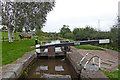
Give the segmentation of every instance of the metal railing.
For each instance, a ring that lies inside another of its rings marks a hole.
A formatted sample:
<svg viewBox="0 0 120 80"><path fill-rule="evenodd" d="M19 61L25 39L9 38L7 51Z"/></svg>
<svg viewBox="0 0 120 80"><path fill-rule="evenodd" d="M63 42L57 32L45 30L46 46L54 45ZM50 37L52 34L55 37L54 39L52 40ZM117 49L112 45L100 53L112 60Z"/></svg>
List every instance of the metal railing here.
<svg viewBox="0 0 120 80"><path fill-rule="evenodd" d="M90 54L94 56L94 54L92 53L88 53L81 59L80 64L81 66L83 61L89 54ZM93 59L93 66L94 64L94 57Z"/></svg>
<svg viewBox="0 0 120 80"><path fill-rule="evenodd" d="M93 66L95 63L94 59L96 56L99 60L99 65L98 66L100 71L101 64L101 60L99 56L95 55L92 53L88 53L81 59L80 64L81 67L82 65L82 63L85 58L90 54L93 56L88 60L86 62L86 63L85 63L83 68L84 68L85 71L86 69L87 64L89 64L90 61L93 60L93 64L92 62Z"/></svg>
<svg viewBox="0 0 120 80"><path fill-rule="evenodd" d="M88 59L84 66L84 70L86 70L86 67L89 62L96 57L99 59L99 67L98 65L100 71L101 64L101 60L100 57L95 55L96 56L93 56L89 61Z"/></svg>

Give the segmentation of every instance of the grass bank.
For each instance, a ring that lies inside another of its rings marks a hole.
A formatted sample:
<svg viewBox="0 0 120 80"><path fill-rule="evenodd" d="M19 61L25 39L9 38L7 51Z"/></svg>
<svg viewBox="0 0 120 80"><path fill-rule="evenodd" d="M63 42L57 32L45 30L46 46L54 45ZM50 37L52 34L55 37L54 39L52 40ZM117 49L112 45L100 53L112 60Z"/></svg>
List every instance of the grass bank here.
<svg viewBox="0 0 120 80"><path fill-rule="evenodd" d="M76 47L74 48L80 49L93 50L104 50L105 52L105 50L95 46L89 45L78 45L73 47ZM73 42L75 41L71 39L67 39L71 42Z"/></svg>
<svg viewBox="0 0 120 80"><path fill-rule="evenodd" d="M79 46L75 46L75 48L80 49L93 50L105 50L91 45L77 45Z"/></svg>
<svg viewBox="0 0 120 80"><path fill-rule="evenodd" d="M113 50L118 51L120 52L120 49L116 47L113 47L108 44L97 44L94 46L99 46L105 48Z"/></svg>
<svg viewBox="0 0 120 80"><path fill-rule="evenodd" d="M118 67L119 70L118 70L111 72L103 71L106 76L111 80L120 80L120 64Z"/></svg>
<svg viewBox="0 0 120 80"><path fill-rule="evenodd" d="M2 65L9 64L13 62L24 55L26 51L27 52L34 50L36 48L30 48L30 47L35 45L34 40L26 40L24 41L18 41L11 43L7 42L9 41L2 42Z"/></svg>

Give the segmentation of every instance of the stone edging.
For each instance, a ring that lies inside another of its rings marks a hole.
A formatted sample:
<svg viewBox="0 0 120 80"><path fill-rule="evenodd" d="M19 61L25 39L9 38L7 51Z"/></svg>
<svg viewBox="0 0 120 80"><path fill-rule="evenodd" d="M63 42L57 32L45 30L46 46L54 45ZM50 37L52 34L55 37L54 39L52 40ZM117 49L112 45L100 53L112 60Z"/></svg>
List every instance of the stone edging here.
<svg viewBox="0 0 120 80"><path fill-rule="evenodd" d="M79 74L79 70L82 69L82 70L81 73L81 78L92 79L90 80L95 79L104 79L109 80L109 78L105 76L103 72L99 70L97 71L87 71L83 70L81 66L81 69L79 65L78 67L78 65L80 61L83 56L79 54L76 50L72 49L72 52L67 52L67 56L66 56L71 63L76 72Z"/></svg>
<svg viewBox="0 0 120 80"><path fill-rule="evenodd" d="M5 79L3 78L7 79L14 78L19 78L23 72L27 67L37 56L35 52L35 49L34 51L28 52L25 53L23 57L18 59L14 62L12 64L8 64L1 67L2 71L2 76L0 76L0 79Z"/></svg>

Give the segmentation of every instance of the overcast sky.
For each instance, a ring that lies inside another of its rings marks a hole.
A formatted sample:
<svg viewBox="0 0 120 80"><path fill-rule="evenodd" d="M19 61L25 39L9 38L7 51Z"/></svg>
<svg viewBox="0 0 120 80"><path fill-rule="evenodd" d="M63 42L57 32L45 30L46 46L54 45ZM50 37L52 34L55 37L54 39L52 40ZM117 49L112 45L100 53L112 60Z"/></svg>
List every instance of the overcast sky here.
<svg viewBox="0 0 120 80"><path fill-rule="evenodd" d="M100 28L98 29L106 31L110 30L110 27L115 24L117 18L118 10L118 1L120 0L56 0L56 3L54 8L47 16L47 22L45 24L44 28L42 30L45 32L59 32L61 27L64 25L69 25L71 30L73 30L75 28L83 28L87 25L89 25L94 28L96 29ZM100 22L100 26L99 28L98 24L99 26L98 21Z"/></svg>

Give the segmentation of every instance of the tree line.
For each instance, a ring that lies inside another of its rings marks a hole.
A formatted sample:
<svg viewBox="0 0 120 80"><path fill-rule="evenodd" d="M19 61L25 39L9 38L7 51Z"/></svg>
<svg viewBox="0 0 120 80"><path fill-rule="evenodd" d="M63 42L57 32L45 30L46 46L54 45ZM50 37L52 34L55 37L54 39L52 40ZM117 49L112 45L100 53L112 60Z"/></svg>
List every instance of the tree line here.
<svg viewBox="0 0 120 80"><path fill-rule="evenodd" d="M99 31L89 26L87 26L84 28L74 28L73 31L71 31L68 25L63 25L63 26L60 30L61 37L69 39L76 40L76 41L79 40L79 41L86 40L103 39L110 39L110 43L109 46L114 47L118 47L116 48L120 47L120 44L118 44L120 41L119 37L120 39L120 33L119 35L120 31L120 26L114 26L109 30L111 31Z"/></svg>

